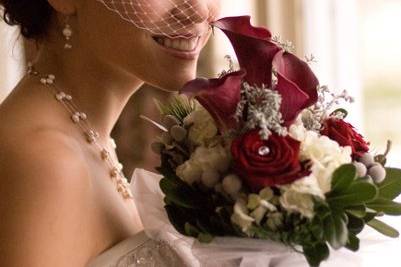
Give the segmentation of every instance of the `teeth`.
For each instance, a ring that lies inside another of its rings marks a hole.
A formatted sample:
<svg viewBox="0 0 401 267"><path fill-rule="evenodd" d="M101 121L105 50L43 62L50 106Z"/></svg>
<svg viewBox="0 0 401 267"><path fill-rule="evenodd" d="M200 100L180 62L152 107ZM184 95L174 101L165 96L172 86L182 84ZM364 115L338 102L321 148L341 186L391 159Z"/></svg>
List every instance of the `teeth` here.
<svg viewBox="0 0 401 267"><path fill-rule="evenodd" d="M171 39L164 37L159 37L154 39L160 44L168 48L171 48L183 51L192 51L197 47L200 36L189 39Z"/></svg>

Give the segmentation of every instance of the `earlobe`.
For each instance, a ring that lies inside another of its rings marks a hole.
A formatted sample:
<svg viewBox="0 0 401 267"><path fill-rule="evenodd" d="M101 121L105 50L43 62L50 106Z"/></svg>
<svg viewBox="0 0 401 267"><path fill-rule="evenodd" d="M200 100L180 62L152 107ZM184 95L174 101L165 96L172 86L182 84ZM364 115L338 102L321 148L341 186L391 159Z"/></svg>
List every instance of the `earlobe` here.
<svg viewBox="0 0 401 267"><path fill-rule="evenodd" d="M48 0L48 3L58 12L65 15L71 15L75 14L76 10L75 1L71 0Z"/></svg>

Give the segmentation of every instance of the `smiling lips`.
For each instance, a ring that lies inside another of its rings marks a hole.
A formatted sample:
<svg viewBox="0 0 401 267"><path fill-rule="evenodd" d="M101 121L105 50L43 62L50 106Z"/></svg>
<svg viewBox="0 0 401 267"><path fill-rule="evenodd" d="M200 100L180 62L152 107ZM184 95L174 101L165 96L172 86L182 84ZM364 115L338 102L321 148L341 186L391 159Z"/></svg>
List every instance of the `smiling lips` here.
<svg viewBox="0 0 401 267"><path fill-rule="evenodd" d="M159 44L169 49L174 49L183 52L194 52L198 46L200 38L202 37L199 36L193 36L195 37L184 39L186 38L174 38L174 39L163 36L156 36L152 38Z"/></svg>

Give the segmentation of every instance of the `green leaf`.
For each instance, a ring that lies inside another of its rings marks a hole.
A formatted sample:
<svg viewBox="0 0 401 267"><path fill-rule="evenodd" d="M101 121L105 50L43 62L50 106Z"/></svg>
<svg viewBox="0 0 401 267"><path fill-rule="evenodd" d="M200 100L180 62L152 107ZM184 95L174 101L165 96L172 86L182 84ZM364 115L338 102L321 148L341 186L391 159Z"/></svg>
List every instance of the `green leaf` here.
<svg viewBox="0 0 401 267"><path fill-rule="evenodd" d="M166 196L169 202L172 202L179 206L186 208L197 208L193 195L189 186L188 187L184 187L181 185L171 180L165 178L160 181L160 187L162 191Z"/></svg>
<svg viewBox="0 0 401 267"><path fill-rule="evenodd" d="M324 243L318 243L318 244L306 246L303 247L303 251L308 262L311 267L318 267L322 261L327 260L329 256L329 250L328 246Z"/></svg>
<svg viewBox="0 0 401 267"><path fill-rule="evenodd" d="M347 227L349 231L350 232L354 234L359 234L363 229L365 225L365 223L363 219L355 217L351 215L349 216L348 217L349 221L348 222Z"/></svg>
<svg viewBox="0 0 401 267"><path fill-rule="evenodd" d="M388 215L393 215L398 216L396 215L401 215L401 203L398 203L388 199L383 198L379 198L367 204L367 207L374 210L378 212L382 212Z"/></svg>
<svg viewBox="0 0 401 267"><path fill-rule="evenodd" d="M251 234L257 238L262 239L269 239L270 236L270 232L266 230L259 226L251 226L249 230Z"/></svg>
<svg viewBox="0 0 401 267"><path fill-rule="evenodd" d="M332 193L334 194L345 191L350 187L352 183L356 178L356 168L354 165L350 164L346 164L341 166L334 172L332 180Z"/></svg>
<svg viewBox="0 0 401 267"><path fill-rule="evenodd" d="M364 222L366 223L374 219L377 215L377 214L376 212L372 213L373 212L367 212L366 216L363 218Z"/></svg>
<svg viewBox="0 0 401 267"><path fill-rule="evenodd" d="M321 219L317 216L316 215L313 219L311 224L309 228L313 236L318 240L322 240L324 237L324 233Z"/></svg>
<svg viewBox="0 0 401 267"><path fill-rule="evenodd" d="M347 243L348 237L348 232L347 225L345 219L345 214L340 212L336 211L333 210L330 215L325 217L323 221L324 235L326 239L334 249L338 249L342 247Z"/></svg>
<svg viewBox="0 0 401 267"><path fill-rule="evenodd" d="M214 238L211 234L205 233L200 233L198 236L198 238L199 242L204 243L210 243L212 242Z"/></svg>
<svg viewBox="0 0 401 267"><path fill-rule="evenodd" d="M332 111L332 115L335 115L339 113L343 115L343 118L346 118L348 115L348 111L346 109L342 108L340 108L336 109L333 113Z"/></svg>
<svg viewBox="0 0 401 267"><path fill-rule="evenodd" d="M393 200L398 197L401 193L401 171L400 169L390 168L386 168L386 177L384 181L378 185L379 189L379 197L388 199Z"/></svg>
<svg viewBox="0 0 401 267"><path fill-rule="evenodd" d="M196 102L184 96L180 95L179 96L175 96L166 104L163 103L159 101L155 100L155 103L159 110L162 115L172 115L174 116L182 122L187 115L194 111L196 106Z"/></svg>
<svg viewBox="0 0 401 267"><path fill-rule="evenodd" d="M172 205L166 205L165 207L169 220L176 230L180 233L184 235L186 235L185 229L185 225L188 221L187 214L186 210L176 206Z"/></svg>
<svg viewBox="0 0 401 267"><path fill-rule="evenodd" d="M157 171L167 179L179 182L183 182L175 173L175 172L172 168L168 162L169 157L165 154L162 154L161 157L161 166L156 168Z"/></svg>
<svg viewBox="0 0 401 267"><path fill-rule="evenodd" d="M347 213L352 215L358 218L362 218L361 219L365 217L367 212L366 211L366 207L363 205L358 205L360 206L355 206L351 207L346 210Z"/></svg>
<svg viewBox="0 0 401 267"><path fill-rule="evenodd" d="M345 247L350 250L354 252L358 251L359 249L360 242L359 238L355 235L351 233L350 232L348 239L348 241Z"/></svg>
<svg viewBox="0 0 401 267"><path fill-rule="evenodd" d="M367 223L368 225L377 231L389 237L395 238L399 237L399 233L397 230L383 222L379 220L375 219L373 219Z"/></svg>
<svg viewBox="0 0 401 267"><path fill-rule="evenodd" d="M185 223L185 232L187 236L198 237L198 236L200 233L200 231L194 226L189 223Z"/></svg>
<svg viewBox="0 0 401 267"><path fill-rule="evenodd" d="M353 183L347 190L338 195L332 196L328 196L328 201L331 207L336 207L334 208L343 207L348 207L352 206L361 205L367 202L374 200L378 194L378 190L376 186L372 184L363 181L359 181Z"/></svg>

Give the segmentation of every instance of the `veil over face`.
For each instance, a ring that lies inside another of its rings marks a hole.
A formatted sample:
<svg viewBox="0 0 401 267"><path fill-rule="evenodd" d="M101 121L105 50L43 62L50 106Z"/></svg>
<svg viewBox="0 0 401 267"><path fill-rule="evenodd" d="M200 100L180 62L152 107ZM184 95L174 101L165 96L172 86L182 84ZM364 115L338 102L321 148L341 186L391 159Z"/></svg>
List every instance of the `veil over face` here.
<svg viewBox="0 0 401 267"><path fill-rule="evenodd" d="M203 32L208 26L210 22L216 20L219 10L219 0L96 0L104 5L112 11L117 13L121 18L133 24L137 27L148 31L154 35L166 36L170 38L191 38Z"/></svg>

